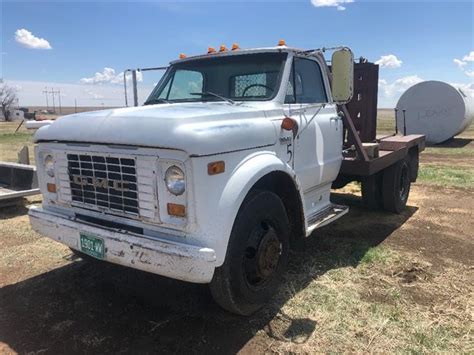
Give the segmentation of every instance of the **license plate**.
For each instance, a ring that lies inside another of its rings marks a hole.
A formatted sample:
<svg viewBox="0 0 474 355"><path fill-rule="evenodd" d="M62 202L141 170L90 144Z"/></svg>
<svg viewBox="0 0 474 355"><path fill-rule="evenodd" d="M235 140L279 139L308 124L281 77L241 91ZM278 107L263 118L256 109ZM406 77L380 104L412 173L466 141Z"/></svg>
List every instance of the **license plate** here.
<svg viewBox="0 0 474 355"><path fill-rule="evenodd" d="M89 234L84 233L80 233L80 248L82 252L86 254L99 259L103 259L105 253L104 242L102 239Z"/></svg>

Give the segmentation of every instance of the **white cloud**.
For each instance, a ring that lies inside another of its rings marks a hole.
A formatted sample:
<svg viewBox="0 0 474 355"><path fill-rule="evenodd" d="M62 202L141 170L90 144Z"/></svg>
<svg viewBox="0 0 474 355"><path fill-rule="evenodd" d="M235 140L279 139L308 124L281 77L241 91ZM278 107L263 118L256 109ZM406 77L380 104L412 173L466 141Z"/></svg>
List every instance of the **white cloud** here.
<svg viewBox="0 0 474 355"><path fill-rule="evenodd" d="M80 79L80 83L83 84L122 84L123 80L124 72L116 73L115 69L107 67L105 67L102 72L96 72L94 76ZM137 81L141 82L143 80L143 76L141 72L137 72ZM130 81L132 76L130 72L127 72L127 81Z"/></svg>
<svg viewBox="0 0 474 355"><path fill-rule="evenodd" d="M345 4L352 3L355 1L353 0L311 0L311 3L316 7L336 7L338 11L343 11L347 8L343 5Z"/></svg>
<svg viewBox="0 0 474 355"><path fill-rule="evenodd" d="M469 77L474 78L474 70L466 70L464 73Z"/></svg>
<svg viewBox="0 0 474 355"><path fill-rule="evenodd" d="M379 88L382 94L387 98L393 98L398 95L402 93L410 87L418 83L423 81L423 79L416 75L411 75L413 76L408 76L400 78L390 83L383 79L379 80Z"/></svg>
<svg viewBox="0 0 474 355"><path fill-rule="evenodd" d="M453 58L453 62L457 65L459 69L463 70L463 69L467 64L467 62L460 60L455 58L454 60Z"/></svg>
<svg viewBox="0 0 474 355"><path fill-rule="evenodd" d="M20 44L27 48L34 49L52 49L51 45L46 39L37 37L27 30L25 28L16 30L15 35L15 41Z"/></svg>
<svg viewBox="0 0 474 355"><path fill-rule="evenodd" d="M455 58L453 61L463 73L469 77L474 78L474 70L468 70L464 68L470 63L468 62L474 62L474 51L471 51L470 53L464 56L462 60Z"/></svg>
<svg viewBox="0 0 474 355"><path fill-rule="evenodd" d="M463 57L463 61L468 62L474 62L474 51L471 51L469 54Z"/></svg>
<svg viewBox="0 0 474 355"><path fill-rule="evenodd" d="M389 54L389 55L382 56L379 60L375 62L375 64L380 65L381 68L388 68L392 69L393 68L400 68L403 62L397 58L397 56L393 54Z"/></svg>

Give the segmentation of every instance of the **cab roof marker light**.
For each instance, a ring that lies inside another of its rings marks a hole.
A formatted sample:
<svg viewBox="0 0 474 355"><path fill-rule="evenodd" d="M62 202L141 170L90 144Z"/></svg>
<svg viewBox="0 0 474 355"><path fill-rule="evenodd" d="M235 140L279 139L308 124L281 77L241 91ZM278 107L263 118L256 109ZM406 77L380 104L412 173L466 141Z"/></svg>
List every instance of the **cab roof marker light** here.
<svg viewBox="0 0 474 355"><path fill-rule="evenodd" d="M186 54L182 53L179 54L179 59L183 59L187 57Z"/></svg>
<svg viewBox="0 0 474 355"><path fill-rule="evenodd" d="M214 47L209 47L208 50L207 54L208 53L209 54L216 53L216 51Z"/></svg>
<svg viewBox="0 0 474 355"><path fill-rule="evenodd" d="M278 43L278 46L286 46L286 41L282 39L280 39Z"/></svg>
<svg viewBox="0 0 474 355"><path fill-rule="evenodd" d="M227 51L227 49L225 45L221 45L219 51L219 52L223 52Z"/></svg>
<svg viewBox="0 0 474 355"><path fill-rule="evenodd" d="M232 46L231 50L233 51L238 50L240 49L239 45L237 43L233 43Z"/></svg>

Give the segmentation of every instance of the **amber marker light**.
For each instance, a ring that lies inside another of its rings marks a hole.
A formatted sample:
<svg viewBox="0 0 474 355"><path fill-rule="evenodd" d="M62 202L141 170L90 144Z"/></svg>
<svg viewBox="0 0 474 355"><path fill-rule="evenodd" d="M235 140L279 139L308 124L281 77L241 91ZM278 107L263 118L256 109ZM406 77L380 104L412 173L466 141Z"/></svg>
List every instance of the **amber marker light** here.
<svg viewBox="0 0 474 355"><path fill-rule="evenodd" d="M179 59L183 59L187 57L186 54L182 53L180 54L179 55Z"/></svg>
<svg viewBox="0 0 474 355"><path fill-rule="evenodd" d="M285 130L290 131L294 130L297 126L297 125L296 121L289 117L285 117L282 122L281 127L281 128Z"/></svg>
<svg viewBox="0 0 474 355"><path fill-rule="evenodd" d="M285 40L281 39L280 41L279 39L278 46L286 46L286 44Z"/></svg>
<svg viewBox="0 0 474 355"><path fill-rule="evenodd" d="M208 50L207 54L208 53L209 54L216 53L216 52L215 48L211 47L209 47Z"/></svg>
<svg viewBox="0 0 474 355"><path fill-rule="evenodd" d="M56 185L52 183L47 183L47 191L50 193L56 193Z"/></svg>
<svg viewBox="0 0 474 355"><path fill-rule="evenodd" d="M225 45L221 45L219 51L219 52L223 52L227 51L227 49Z"/></svg>
<svg viewBox="0 0 474 355"><path fill-rule="evenodd" d="M222 173L225 171L225 162L223 161L216 161L208 164L208 175L214 175Z"/></svg>
<svg viewBox="0 0 474 355"><path fill-rule="evenodd" d="M167 211L169 215L174 216L181 217L185 217L186 215L186 211L185 206L180 204L168 203L167 206Z"/></svg>
<svg viewBox="0 0 474 355"><path fill-rule="evenodd" d="M239 45L237 43L233 43L232 46L232 51L240 49Z"/></svg>

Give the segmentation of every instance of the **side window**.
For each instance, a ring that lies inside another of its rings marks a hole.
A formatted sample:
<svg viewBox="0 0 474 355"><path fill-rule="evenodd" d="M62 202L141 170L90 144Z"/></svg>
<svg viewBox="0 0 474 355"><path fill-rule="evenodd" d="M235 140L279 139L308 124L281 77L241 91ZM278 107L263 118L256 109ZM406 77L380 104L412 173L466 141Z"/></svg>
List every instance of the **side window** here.
<svg viewBox="0 0 474 355"><path fill-rule="evenodd" d="M198 93L203 91L203 77L202 73L197 71L183 70L177 70L174 75L166 85L165 89L161 92L160 98L162 98L170 100L196 98L196 96L190 94L194 93Z"/></svg>
<svg viewBox="0 0 474 355"><path fill-rule="evenodd" d="M285 103L324 103L328 102L326 93L321 69L318 63L312 60L299 58L294 58L294 70L291 72L286 96Z"/></svg>

